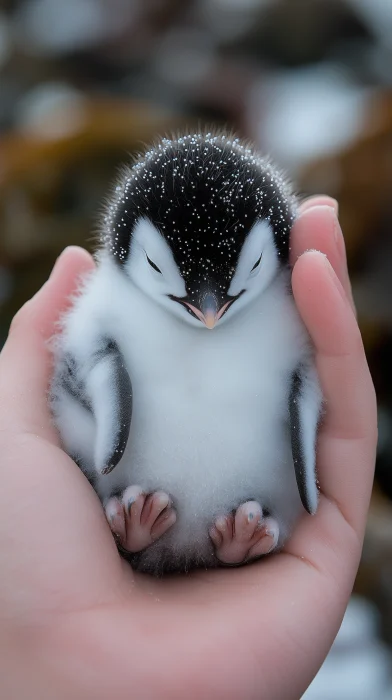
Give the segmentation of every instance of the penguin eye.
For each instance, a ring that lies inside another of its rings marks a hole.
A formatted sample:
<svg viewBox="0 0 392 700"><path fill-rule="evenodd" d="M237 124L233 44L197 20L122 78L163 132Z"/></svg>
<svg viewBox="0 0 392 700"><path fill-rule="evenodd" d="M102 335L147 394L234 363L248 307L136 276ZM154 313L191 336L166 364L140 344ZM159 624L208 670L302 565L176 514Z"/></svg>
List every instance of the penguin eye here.
<svg viewBox="0 0 392 700"><path fill-rule="evenodd" d="M262 258L262 253L259 258L254 265L251 271L252 272L259 266Z"/></svg>
<svg viewBox="0 0 392 700"><path fill-rule="evenodd" d="M148 262L153 269L159 273L162 274L161 270L158 267L146 254L146 257Z"/></svg>

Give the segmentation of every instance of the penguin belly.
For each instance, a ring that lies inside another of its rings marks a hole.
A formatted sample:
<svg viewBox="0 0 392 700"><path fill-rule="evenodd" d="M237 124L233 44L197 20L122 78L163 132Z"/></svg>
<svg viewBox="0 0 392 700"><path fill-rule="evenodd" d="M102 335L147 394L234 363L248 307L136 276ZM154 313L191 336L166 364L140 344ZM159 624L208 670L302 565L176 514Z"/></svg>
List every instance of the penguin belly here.
<svg viewBox="0 0 392 700"><path fill-rule="evenodd" d="M129 358L129 371L133 379L133 407L131 428L127 448L121 461L112 474L100 479L99 489L103 498L130 485L138 485L146 492L165 491L171 497L178 519L171 529L144 551L130 557L135 568L153 573L217 564L208 531L217 515L229 513L248 500L257 500L265 511L279 521L282 544L301 508L292 459L287 412L290 368L285 356L271 368L267 363L272 351L270 338L265 358L259 344L241 341L240 355L243 359L239 363L238 346L222 333L221 343L211 344L206 355L204 346L193 343L189 352L158 354L161 359L157 368L156 355L138 354Z"/></svg>

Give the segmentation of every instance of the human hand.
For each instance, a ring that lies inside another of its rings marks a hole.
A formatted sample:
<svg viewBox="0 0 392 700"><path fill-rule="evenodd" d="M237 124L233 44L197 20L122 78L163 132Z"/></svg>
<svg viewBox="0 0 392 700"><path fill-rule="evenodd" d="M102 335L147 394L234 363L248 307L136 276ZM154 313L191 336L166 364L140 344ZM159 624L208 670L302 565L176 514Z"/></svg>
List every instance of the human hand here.
<svg viewBox="0 0 392 700"><path fill-rule="evenodd" d="M119 557L99 501L81 472L60 448L48 411L46 393L51 369L47 341L76 284L76 277L93 269L93 261L82 249L68 249L60 258L48 283L18 314L0 358L0 426L2 487L0 491L0 640L0 696L16 700L138 698L229 698L280 700L299 698L325 658L344 614L359 562L372 481L376 446L376 408L374 392L354 314L341 231L329 198L317 198L304 203L292 235L293 289L297 305L316 346L318 369L326 402L326 413L318 441L318 469L321 494L317 516L304 515L282 553L246 567L202 572L158 581L136 574ZM326 256L305 250L320 249Z"/></svg>

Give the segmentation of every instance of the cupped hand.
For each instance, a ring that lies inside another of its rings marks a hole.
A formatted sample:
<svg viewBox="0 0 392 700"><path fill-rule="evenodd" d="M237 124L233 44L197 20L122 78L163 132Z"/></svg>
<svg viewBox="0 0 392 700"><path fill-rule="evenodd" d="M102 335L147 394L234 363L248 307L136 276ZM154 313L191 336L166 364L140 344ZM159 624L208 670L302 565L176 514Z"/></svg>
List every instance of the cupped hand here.
<svg viewBox="0 0 392 700"><path fill-rule="evenodd" d="M93 260L83 249L69 248L59 258L48 282L17 314L0 357L0 573L0 697L35 700L134 698L277 700L299 699L322 663L337 632L351 592L360 557L374 468L376 444L376 407L375 396L355 315L347 271L344 243L333 200L319 196L304 203L292 234L293 290L298 307L316 348L317 366L325 398L325 412L318 440L319 509L314 517L304 514L283 552L244 568L191 573L158 581L135 573L119 556L98 499L79 469L62 451L48 411L47 392L51 369L50 340L60 314L70 304L80 276L93 271Z"/></svg>

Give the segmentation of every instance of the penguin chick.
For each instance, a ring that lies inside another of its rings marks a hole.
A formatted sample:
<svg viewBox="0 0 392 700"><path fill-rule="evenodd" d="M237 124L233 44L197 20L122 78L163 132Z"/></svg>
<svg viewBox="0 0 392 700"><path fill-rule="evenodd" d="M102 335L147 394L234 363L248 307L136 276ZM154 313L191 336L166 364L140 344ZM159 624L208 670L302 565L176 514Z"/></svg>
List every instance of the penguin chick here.
<svg viewBox="0 0 392 700"><path fill-rule="evenodd" d="M131 168L126 168L109 204L103 223L97 269L85 282L71 311L64 318L55 353L55 369L51 392L51 406L64 446L90 480L101 499L119 547L137 569L159 575L165 572L244 563L282 547L303 507L312 515L317 507L315 451L321 396L308 336L296 309L290 287L289 238L297 204L287 184L273 166L237 140L224 135L198 134L160 142Z"/></svg>

